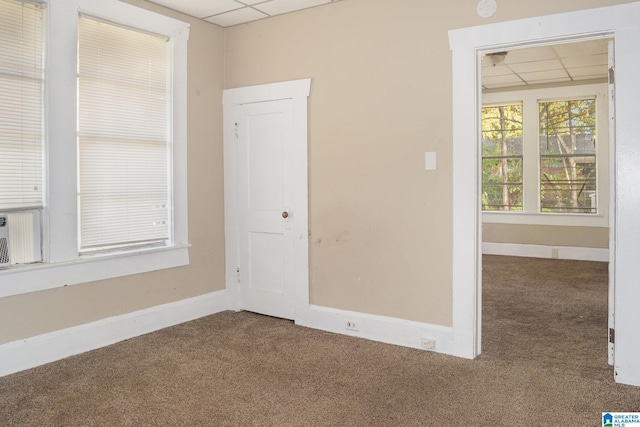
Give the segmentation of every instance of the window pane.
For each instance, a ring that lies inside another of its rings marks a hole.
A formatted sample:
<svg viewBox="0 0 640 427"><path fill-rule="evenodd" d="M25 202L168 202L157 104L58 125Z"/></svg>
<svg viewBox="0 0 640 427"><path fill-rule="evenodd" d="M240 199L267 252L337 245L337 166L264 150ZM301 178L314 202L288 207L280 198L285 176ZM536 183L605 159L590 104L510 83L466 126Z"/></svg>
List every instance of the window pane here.
<svg viewBox="0 0 640 427"><path fill-rule="evenodd" d="M511 159L483 159L483 178L482 201L484 210L522 210L522 158L513 158Z"/></svg>
<svg viewBox="0 0 640 427"><path fill-rule="evenodd" d="M167 39L81 16L79 31L79 97L78 120L79 167L80 251L163 242L170 238L171 223L170 218L169 130L168 57Z"/></svg>
<svg viewBox="0 0 640 427"><path fill-rule="evenodd" d="M522 155L522 136L523 120L521 103L511 105L484 107L482 111L482 141L483 163L483 189L482 198L483 210L522 210L522 172L523 168Z"/></svg>
<svg viewBox="0 0 640 427"><path fill-rule="evenodd" d="M541 157L541 211L546 212L587 213L597 213L596 184L596 156L566 157Z"/></svg>
<svg viewBox="0 0 640 427"><path fill-rule="evenodd" d="M42 10L39 6L14 0L0 0L0 210L38 207L42 206L42 135L43 69Z"/></svg>
<svg viewBox="0 0 640 427"><path fill-rule="evenodd" d="M578 100L546 102L540 103L540 189L541 211L545 212L574 213L597 213L596 165L595 114L595 98Z"/></svg>

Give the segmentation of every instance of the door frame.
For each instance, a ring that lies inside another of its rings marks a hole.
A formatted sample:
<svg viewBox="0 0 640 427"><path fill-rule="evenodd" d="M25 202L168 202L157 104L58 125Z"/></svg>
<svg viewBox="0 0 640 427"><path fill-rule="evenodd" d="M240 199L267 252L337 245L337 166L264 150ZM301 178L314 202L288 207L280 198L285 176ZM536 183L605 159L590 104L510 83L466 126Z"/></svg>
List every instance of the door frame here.
<svg viewBox="0 0 640 427"><path fill-rule="evenodd" d="M237 311L241 311L238 288L239 280L237 271L239 259L239 230L237 194L238 154L235 133L235 126L241 105L255 103L291 99L293 103L293 124L292 135L294 148L291 156L295 165L293 169L293 201L291 209L295 214L295 220L293 224L294 237L294 319L296 323L307 318L309 309L309 258L308 235L308 162L307 111L307 101L310 93L311 79L298 80L228 89L223 90L223 128L225 239L225 278L229 307Z"/></svg>
<svg viewBox="0 0 640 427"><path fill-rule="evenodd" d="M474 358L481 352L481 232L479 126L481 103L479 53L500 47L557 42L590 36L609 35L615 39L616 61L616 97L614 101L616 116L614 154L615 168L612 172L611 205L616 207L615 214L611 219L615 226L610 238L609 257L614 270L616 333L614 374L616 382L640 386L640 336L634 326L640 324L640 312L636 307L636 301L640 300L640 287L635 285L640 274L640 249L636 242L640 241L640 225L636 219L640 214L640 195L633 187L640 160L640 123L637 119L640 115L640 87L636 81L640 71L640 24L635 17L640 16L640 2L453 30L449 32L453 72L453 317L453 353L461 357Z"/></svg>

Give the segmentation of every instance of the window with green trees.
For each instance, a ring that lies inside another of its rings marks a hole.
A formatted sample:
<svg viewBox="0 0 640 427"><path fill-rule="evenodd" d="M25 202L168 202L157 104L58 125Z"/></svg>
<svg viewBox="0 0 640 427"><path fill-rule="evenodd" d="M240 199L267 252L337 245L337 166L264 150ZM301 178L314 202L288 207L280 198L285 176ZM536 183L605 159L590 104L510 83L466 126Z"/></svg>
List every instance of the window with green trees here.
<svg viewBox="0 0 640 427"><path fill-rule="evenodd" d="M572 213L597 213L596 184L596 105L595 98L574 100L546 102L539 102L540 190L540 211L545 212Z"/></svg>
<svg viewBox="0 0 640 427"><path fill-rule="evenodd" d="M487 102L482 109L482 208L484 212L521 212L525 214L546 213L598 215L602 213L599 204L599 173L608 173L599 156L604 155L606 160L607 141L606 134L602 135L601 146L596 145L597 136L596 121L605 119L601 112L603 96L601 87L580 87L558 91L558 98L548 98L555 94L553 89L539 89L486 95Z"/></svg>
<svg viewBox="0 0 640 427"><path fill-rule="evenodd" d="M482 107L482 202L483 210L521 211L523 206L523 113L522 104L514 104Z"/></svg>

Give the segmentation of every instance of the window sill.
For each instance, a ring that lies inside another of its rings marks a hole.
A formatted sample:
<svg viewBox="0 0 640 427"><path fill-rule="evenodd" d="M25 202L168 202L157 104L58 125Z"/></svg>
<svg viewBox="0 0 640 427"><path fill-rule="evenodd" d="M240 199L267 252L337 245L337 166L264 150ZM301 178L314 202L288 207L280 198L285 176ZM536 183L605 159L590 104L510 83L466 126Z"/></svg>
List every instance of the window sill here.
<svg viewBox="0 0 640 427"><path fill-rule="evenodd" d="M66 262L37 264L14 266L0 271L0 298L72 285L142 273L182 266L189 264L189 243L175 246L88 257Z"/></svg>
<svg viewBox="0 0 640 427"><path fill-rule="evenodd" d="M548 213L501 212L482 212L482 223L510 224L531 225L564 226L599 227L609 227L607 216L600 214L570 214Z"/></svg>

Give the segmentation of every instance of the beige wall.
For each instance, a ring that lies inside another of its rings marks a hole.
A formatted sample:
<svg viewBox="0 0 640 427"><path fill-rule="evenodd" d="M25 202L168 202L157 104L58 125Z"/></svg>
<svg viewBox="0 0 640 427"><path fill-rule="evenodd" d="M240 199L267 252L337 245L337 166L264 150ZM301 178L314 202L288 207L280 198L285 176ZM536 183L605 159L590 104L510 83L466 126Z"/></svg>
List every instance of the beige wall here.
<svg viewBox="0 0 640 427"><path fill-rule="evenodd" d="M609 229L605 227L550 226L537 225L499 224L483 223L483 242L525 244L590 248L608 248L609 240Z"/></svg>
<svg viewBox="0 0 640 427"><path fill-rule="evenodd" d="M572 10L629 2L618 0L543 0L531 2L500 0L497 15L487 20L479 18L475 11L477 0L446 2L418 0L344 0L324 6L239 26L227 30L180 15L181 19L192 22L189 50L188 98L189 226L191 265L185 267L0 299L0 344L217 290L224 289L224 254L221 89L309 77L313 79L309 108L310 242L311 298L313 304L450 326L452 313L452 121L451 60L447 33L449 29ZM424 172L424 151L437 151L438 171ZM139 0L127 2L176 16L173 12Z"/></svg>
<svg viewBox="0 0 640 427"><path fill-rule="evenodd" d="M227 33L227 87L232 87L310 77L312 82L309 104L310 292L312 304L446 325L451 323L451 153L448 147L451 136L451 95L449 74L437 85L424 84L430 64L443 63L450 71L448 50L432 49L431 44L447 46L447 33L443 28L428 30L424 18L404 10L397 1L347 1L230 29ZM429 172L424 171L424 151L436 151L440 170ZM423 10L422 2L408 2Z"/></svg>
<svg viewBox="0 0 640 427"><path fill-rule="evenodd" d="M189 266L123 278L72 286L0 299L0 344L117 315L224 289L224 236L223 213L222 126L221 98L224 70L224 33L222 28L186 16L173 13L140 0L130 0L128 3L163 12L191 24L188 70L188 157L189 237L191 245Z"/></svg>
<svg viewBox="0 0 640 427"><path fill-rule="evenodd" d="M476 15L477 0L442 2L419 0L343 0L325 6L227 29L226 88L311 77L312 81L309 116L310 234L311 303L320 305L449 326L452 320L452 122L451 57L447 30L499 21L615 4L624 1L578 0L524 2L520 0L498 0L498 11L492 19L482 19ZM424 171L424 151L437 151L438 171Z"/></svg>

